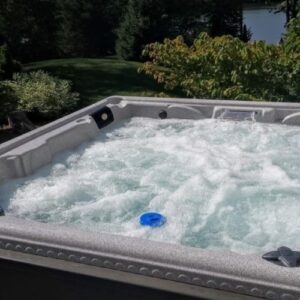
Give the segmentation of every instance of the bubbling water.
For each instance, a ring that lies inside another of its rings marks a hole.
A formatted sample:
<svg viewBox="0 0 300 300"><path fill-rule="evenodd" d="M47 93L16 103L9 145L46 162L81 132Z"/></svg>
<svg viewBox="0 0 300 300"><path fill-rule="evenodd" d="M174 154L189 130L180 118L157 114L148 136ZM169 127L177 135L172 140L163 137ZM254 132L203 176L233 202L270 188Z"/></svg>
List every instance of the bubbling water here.
<svg viewBox="0 0 300 300"><path fill-rule="evenodd" d="M282 245L296 248L300 246L300 154L300 128L280 125L216 120L157 120L141 118L135 118L109 126L100 132L96 140L91 143L82 145L75 150L58 155L51 166L46 166L29 177L10 181L0 186L0 195L8 215L44 222L75 226L85 230L112 233L210 249L227 249L241 253L261 252L274 249ZM140 227L139 216L146 211L157 211L167 217L167 222L163 227L155 228Z"/></svg>

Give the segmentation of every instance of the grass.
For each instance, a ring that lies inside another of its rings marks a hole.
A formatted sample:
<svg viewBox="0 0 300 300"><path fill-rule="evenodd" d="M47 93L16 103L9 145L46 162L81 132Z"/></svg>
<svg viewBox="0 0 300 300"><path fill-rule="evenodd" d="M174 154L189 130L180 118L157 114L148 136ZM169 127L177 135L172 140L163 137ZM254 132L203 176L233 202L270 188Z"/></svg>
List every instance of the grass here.
<svg viewBox="0 0 300 300"><path fill-rule="evenodd" d="M96 59L81 58L65 59L51 60L32 63L25 65L25 71L31 71L41 69L61 78L71 80L74 84L74 90L81 94L82 101L81 106L84 106L100 100L106 97L114 95L149 96L154 96L163 91L163 87L159 85L151 78L143 74L139 74L137 70L141 65L141 63L124 61L111 57L110 58Z"/></svg>

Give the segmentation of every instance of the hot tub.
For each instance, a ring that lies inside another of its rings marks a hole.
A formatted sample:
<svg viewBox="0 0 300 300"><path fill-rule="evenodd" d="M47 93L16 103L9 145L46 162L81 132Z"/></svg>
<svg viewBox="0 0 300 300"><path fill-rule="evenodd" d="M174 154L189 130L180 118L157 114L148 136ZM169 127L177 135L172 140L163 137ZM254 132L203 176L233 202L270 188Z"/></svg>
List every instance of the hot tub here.
<svg viewBox="0 0 300 300"><path fill-rule="evenodd" d="M26 261L38 265L186 295L211 299L239 299L251 297L271 299L300 299L300 250L298 217L300 209L299 177L300 119L300 104L276 103L123 97L111 97L15 139L0 146L0 205L4 212L0 219L0 256L9 260ZM140 214L148 211L158 211L167 218L166 224L159 228L144 228L139 223Z"/></svg>

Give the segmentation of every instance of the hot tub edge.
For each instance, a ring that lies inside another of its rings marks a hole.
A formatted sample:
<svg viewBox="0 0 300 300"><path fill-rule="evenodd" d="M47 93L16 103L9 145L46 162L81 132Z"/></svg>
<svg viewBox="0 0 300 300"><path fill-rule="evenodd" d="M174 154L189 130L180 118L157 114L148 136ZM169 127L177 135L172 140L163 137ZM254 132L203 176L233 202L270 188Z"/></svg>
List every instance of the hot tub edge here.
<svg viewBox="0 0 300 300"><path fill-rule="evenodd" d="M66 262L79 264L87 268L104 268L152 278L214 290L220 290L241 295L245 295L270 299L300 299L300 268L294 268L288 269L263 260L260 255L240 255L224 251L218 252L172 245L168 244L113 235L88 233L82 231L48 224L44 224L3 216L0 220L0 249L14 253L22 253L28 255L33 259L42 257ZM57 130L69 133L78 127L89 126L95 134L100 127L96 128L96 121L87 126L84 122L73 125L80 119L88 120L92 114L107 106L112 112L114 120L140 116L154 118L166 118L170 117L194 119L212 118L228 110L235 112L244 111L251 111L259 113L258 121L272 123L289 123L288 120L292 120L292 125L300 125L300 104L259 102L185 99L131 97L113 96L10 141L0 145L0 157L5 155L14 149L50 136L53 131ZM0 170L0 184L2 171L11 178L27 175L31 173L37 168L51 160L53 156L49 155L47 159L29 168L28 174L23 174L20 162L12 156L6 169ZM86 138L79 138L77 142L68 146L73 147ZM18 172L10 174L12 165Z"/></svg>
<svg viewBox="0 0 300 300"><path fill-rule="evenodd" d="M297 299L300 295L300 270L296 268L289 269L263 261L259 255L240 255L226 251L218 252L169 244L146 240L102 233L100 234L78 230L72 228L23 220L11 217L0 217L0 249L42 257L56 259L65 262L82 263L86 268L93 267L105 268L122 272L197 286L245 295L265 298L276 297L280 299L289 299Z"/></svg>

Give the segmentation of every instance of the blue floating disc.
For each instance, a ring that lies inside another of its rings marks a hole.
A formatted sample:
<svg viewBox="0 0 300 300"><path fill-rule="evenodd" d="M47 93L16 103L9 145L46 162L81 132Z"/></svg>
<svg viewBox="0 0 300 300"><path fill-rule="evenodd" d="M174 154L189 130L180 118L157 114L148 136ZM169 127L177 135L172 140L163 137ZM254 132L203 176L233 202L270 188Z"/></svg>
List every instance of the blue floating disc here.
<svg viewBox="0 0 300 300"><path fill-rule="evenodd" d="M148 212L150 213L146 213L142 215L141 215L140 219L140 223L142 226L159 227L165 224L166 220L166 218L162 215L158 213L152 212Z"/></svg>

